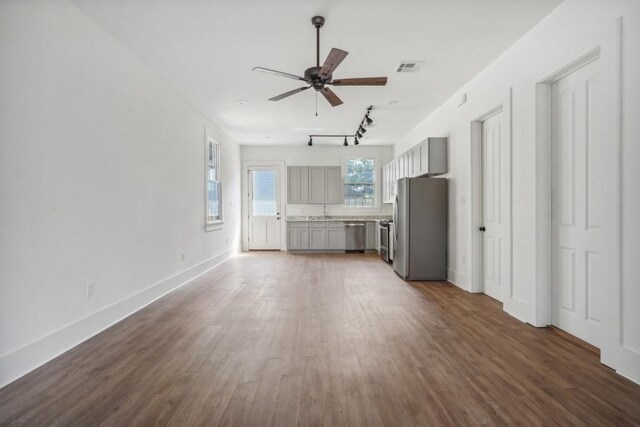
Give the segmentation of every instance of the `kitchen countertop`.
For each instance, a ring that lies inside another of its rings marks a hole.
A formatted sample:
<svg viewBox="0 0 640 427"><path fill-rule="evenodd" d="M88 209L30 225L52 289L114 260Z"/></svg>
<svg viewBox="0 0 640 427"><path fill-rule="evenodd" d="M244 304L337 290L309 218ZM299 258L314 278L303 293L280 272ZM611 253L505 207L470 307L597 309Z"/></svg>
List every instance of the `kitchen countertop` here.
<svg viewBox="0 0 640 427"><path fill-rule="evenodd" d="M389 215L346 215L342 216L290 216L286 217L286 222L331 222L354 221L364 221L377 222L381 220L390 220L393 218Z"/></svg>

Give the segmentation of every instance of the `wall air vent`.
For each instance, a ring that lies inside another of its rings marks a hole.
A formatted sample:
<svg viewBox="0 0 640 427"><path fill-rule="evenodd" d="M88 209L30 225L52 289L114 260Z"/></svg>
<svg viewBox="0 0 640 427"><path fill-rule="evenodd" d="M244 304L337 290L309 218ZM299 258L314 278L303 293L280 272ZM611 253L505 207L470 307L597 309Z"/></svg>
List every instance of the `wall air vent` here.
<svg viewBox="0 0 640 427"><path fill-rule="evenodd" d="M419 71L422 67L424 63L423 61L402 61L397 68L396 72L401 73L413 73Z"/></svg>

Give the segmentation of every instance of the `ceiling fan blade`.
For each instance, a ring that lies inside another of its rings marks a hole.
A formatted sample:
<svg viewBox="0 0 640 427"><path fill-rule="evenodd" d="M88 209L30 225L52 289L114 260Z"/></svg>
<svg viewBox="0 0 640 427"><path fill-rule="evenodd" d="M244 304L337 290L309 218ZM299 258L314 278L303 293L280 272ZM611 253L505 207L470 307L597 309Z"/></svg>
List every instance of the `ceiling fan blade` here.
<svg viewBox="0 0 640 427"><path fill-rule="evenodd" d="M345 58L348 54L348 52L336 48L332 48L323 65L319 73L319 77L326 78L333 74L334 71L338 66Z"/></svg>
<svg viewBox="0 0 640 427"><path fill-rule="evenodd" d="M333 107L337 106L342 104L343 102L332 90L326 87L324 87L321 91L322 94Z"/></svg>
<svg viewBox="0 0 640 427"><path fill-rule="evenodd" d="M387 81L387 77L369 77L365 78L361 78L339 79L333 80L330 84L337 86L382 86L386 85Z"/></svg>
<svg viewBox="0 0 640 427"><path fill-rule="evenodd" d="M278 101L285 98L295 94L301 92L310 88L312 86L306 86L308 87L303 87L289 91L287 92L271 98L270 97L269 101Z"/></svg>
<svg viewBox="0 0 640 427"><path fill-rule="evenodd" d="M308 81L303 77L302 77L288 73L283 72L275 70L265 68L261 67L255 67L251 70L253 71L262 72L264 73L271 74L279 76L296 80L304 81Z"/></svg>

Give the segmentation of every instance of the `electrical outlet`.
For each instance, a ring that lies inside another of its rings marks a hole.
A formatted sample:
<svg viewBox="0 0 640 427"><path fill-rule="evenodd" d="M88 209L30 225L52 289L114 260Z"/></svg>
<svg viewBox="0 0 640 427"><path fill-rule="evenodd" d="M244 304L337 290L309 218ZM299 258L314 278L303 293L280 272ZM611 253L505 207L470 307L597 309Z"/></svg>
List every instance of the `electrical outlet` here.
<svg viewBox="0 0 640 427"><path fill-rule="evenodd" d="M186 258L186 253L182 252L184 253L181 253L181 261L184 262L185 262Z"/></svg>
<svg viewBox="0 0 640 427"><path fill-rule="evenodd" d="M464 255L462 255L462 263L463 265L466 264L466 256Z"/></svg>
<svg viewBox="0 0 640 427"><path fill-rule="evenodd" d="M228 238L225 238L225 244L228 245Z"/></svg>
<svg viewBox="0 0 640 427"><path fill-rule="evenodd" d="M463 194L460 198L460 202L463 206L466 203L466 199L464 195Z"/></svg>
<svg viewBox="0 0 640 427"><path fill-rule="evenodd" d="M95 282L91 282L86 285L86 295L87 297L91 297L95 295Z"/></svg>

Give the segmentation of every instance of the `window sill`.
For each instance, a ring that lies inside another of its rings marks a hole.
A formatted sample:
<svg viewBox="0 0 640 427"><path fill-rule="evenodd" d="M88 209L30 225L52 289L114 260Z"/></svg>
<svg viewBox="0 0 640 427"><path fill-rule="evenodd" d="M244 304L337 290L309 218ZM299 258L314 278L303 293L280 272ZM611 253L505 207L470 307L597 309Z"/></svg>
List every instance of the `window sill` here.
<svg viewBox="0 0 640 427"><path fill-rule="evenodd" d="M224 225L224 221L218 221L214 222L205 224L205 232L213 231L217 230L222 229Z"/></svg>

